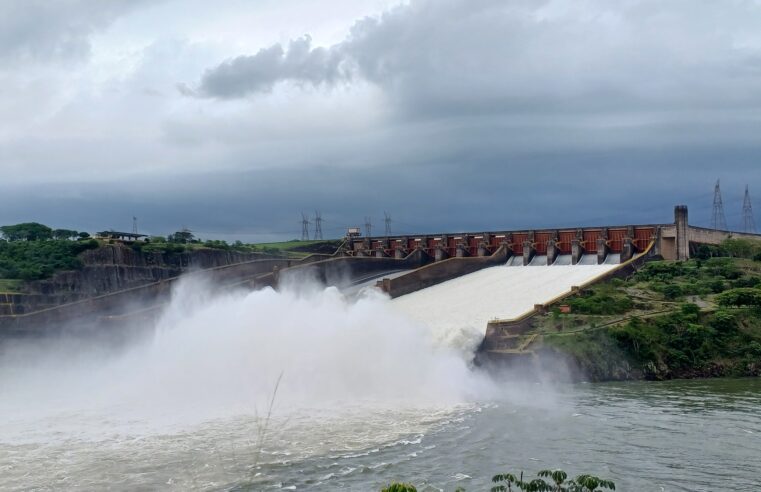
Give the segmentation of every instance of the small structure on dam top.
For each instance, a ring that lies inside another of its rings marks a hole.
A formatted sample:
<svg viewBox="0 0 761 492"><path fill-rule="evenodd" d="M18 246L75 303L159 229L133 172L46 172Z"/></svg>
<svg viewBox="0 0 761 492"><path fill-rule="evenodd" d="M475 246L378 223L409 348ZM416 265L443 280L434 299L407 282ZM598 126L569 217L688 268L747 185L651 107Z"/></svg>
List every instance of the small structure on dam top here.
<svg viewBox="0 0 761 492"><path fill-rule="evenodd" d="M670 224L624 225L551 229L451 233L378 237L347 237L346 255L362 257L381 257L402 259L414 251L420 251L433 261L441 261L449 258L484 257L493 255L503 246L510 257L521 257L524 265L531 263L535 256L546 257L547 264L553 264L559 255L570 255L572 264L577 264L584 255L596 255L600 265L609 254L619 254L621 263L627 261L653 244L650 254L669 260L684 260L690 257L691 249L700 244L717 245L729 237L745 237L761 239L761 235L726 231L690 226L688 222L688 208L683 205L677 205L674 212L675 220Z"/></svg>

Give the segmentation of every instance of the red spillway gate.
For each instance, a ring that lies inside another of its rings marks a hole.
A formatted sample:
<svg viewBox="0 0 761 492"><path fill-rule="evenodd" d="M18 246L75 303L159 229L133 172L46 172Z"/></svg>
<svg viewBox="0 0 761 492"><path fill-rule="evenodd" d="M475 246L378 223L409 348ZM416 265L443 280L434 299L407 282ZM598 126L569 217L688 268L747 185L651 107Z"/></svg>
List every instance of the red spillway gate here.
<svg viewBox="0 0 761 492"><path fill-rule="evenodd" d="M547 255L547 243L552 237L552 232L536 232L534 238L535 248L536 254L541 255Z"/></svg>
<svg viewBox="0 0 761 492"><path fill-rule="evenodd" d="M597 240L600 236L601 231L599 229L595 230L583 230L583 248L586 253L596 253L597 249Z"/></svg>
<svg viewBox="0 0 761 492"><path fill-rule="evenodd" d="M627 235L627 229L608 229L608 242L609 250L614 253L620 253L623 251L623 247L624 239Z"/></svg>
<svg viewBox="0 0 761 492"><path fill-rule="evenodd" d="M523 255L523 244L528 238L528 233L514 233L513 236L513 242L512 251L514 255L521 256Z"/></svg>
<svg viewBox="0 0 761 492"><path fill-rule="evenodd" d="M651 227L644 228L635 228L634 233L634 244L638 251L644 251L650 243L654 238L655 234L655 228Z"/></svg>
<svg viewBox="0 0 761 492"><path fill-rule="evenodd" d="M558 235L558 248L561 254L572 254L572 242L576 237L576 231L560 231Z"/></svg>
<svg viewBox="0 0 761 492"><path fill-rule="evenodd" d="M452 236L454 237L448 237L447 240L447 254L451 257L455 257L457 252L457 242L461 239L457 239L460 237L456 237Z"/></svg>

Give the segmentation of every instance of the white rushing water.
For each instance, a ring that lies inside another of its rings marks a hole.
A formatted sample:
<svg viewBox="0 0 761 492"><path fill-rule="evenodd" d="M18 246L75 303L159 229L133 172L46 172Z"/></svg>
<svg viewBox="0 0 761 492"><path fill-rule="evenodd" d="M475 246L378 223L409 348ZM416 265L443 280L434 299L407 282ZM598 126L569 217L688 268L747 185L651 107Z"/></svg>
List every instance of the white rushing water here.
<svg viewBox="0 0 761 492"><path fill-rule="evenodd" d="M479 344L484 334L489 320L496 319L510 319L518 317L532 309L535 304L544 303L617 267L617 264L607 263L598 266L596 256L588 255L594 258L595 264L588 264L591 260L587 257L585 264L541 266L513 266L511 262L504 266L489 267L395 299L391 302L398 311L426 325L441 340L447 340L456 345L463 346L462 340L469 340L471 344Z"/></svg>
<svg viewBox="0 0 761 492"><path fill-rule="evenodd" d="M278 488L285 472L289 480L304 480L317 486L351 473L381 473L389 456L375 460L373 455L387 448L417 442L446 425L455 425L462 415L480 411L481 403L503 394L489 379L468 367L489 318L514 316L615 266L494 267L391 301L373 288L349 299L336 289L296 282L279 293L269 289L212 296L202 283L182 282L151 335L118 352L63 339L4 345L0 351L0 471L5 487L54 490L78 488L120 490L170 488L177 490L226 488L231 484L254 484L253 488ZM316 460L367 462L366 468L326 465L331 472L321 472L322 464L305 478L288 468L293 461ZM510 384L510 399L540 404L534 390L519 391L515 381ZM263 422L270 426L266 436L260 436ZM434 452L423 446L417 453Z"/></svg>

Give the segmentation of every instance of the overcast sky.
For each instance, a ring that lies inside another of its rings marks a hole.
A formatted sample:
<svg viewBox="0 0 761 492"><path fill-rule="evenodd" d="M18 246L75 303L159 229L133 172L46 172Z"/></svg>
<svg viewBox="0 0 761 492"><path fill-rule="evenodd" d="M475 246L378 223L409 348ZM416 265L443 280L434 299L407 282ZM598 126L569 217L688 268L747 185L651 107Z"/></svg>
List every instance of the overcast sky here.
<svg viewBox="0 0 761 492"><path fill-rule="evenodd" d="M382 232L384 210L393 217L392 232L425 232L672 221L674 204L687 203L693 224L709 224L714 182L721 177L728 226L740 227L744 185L761 200L761 1L457 0L239 0L149 0L0 0L0 225L31 220L79 230L130 229L135 214L142 233L165 234L186 225L201 236L253 241L299 237L301 212L322 211L326 235L337 236L369 215Z"/></svg>

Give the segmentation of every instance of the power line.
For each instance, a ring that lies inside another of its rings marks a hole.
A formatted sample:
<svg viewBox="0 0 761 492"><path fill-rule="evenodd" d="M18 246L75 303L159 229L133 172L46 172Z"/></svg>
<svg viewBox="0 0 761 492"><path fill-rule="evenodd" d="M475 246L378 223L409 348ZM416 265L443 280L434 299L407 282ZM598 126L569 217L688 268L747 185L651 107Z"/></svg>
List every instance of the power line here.
<svg viewBox="0 0 761 492"><path fill-rule="evenodd" d="M301 241L305 241L309 240L309 228L310 222L305 214L302 212L302 228Z"/></svg>
<svg viewBox="0 0 761 492"><path fill-rule="evenodd" d="M384 211L385 234L386 238L387 237L391 236L391 224L392 220L389 214L388 213Z"/></svg>
<svg viewBox="0 0 761 492"><path fill-rule="evenodd" d="M313 239L318 240L316 239L322 240L323 238L322 227L322 222L323 220L320 213L321 212L315 211L315 230L314 234Z"/></svg>
<svg viewBox="0 0 761 492"><path fill-rule="evenodd" d="M367 216L365 218L364 228L365 226L366 237L371 237L372 228L371 217Z"/></svg>
<svg viewBox="0 0 761 492"><path fill-rule="evenodd" d="M714 191L713 210L711 224L711 228L715 230L721 230L726 231L727 229L726 221L720 187L720 180L717 180Z"/></svg>
<svg viewBox="0 0 761 492"><path fill-rule="evenodd" d="M745 188L745 193L743 205L743 232L748 233L756 233L756 226L753 214L752 207L751 199L750 198L748 184Z"/></svg>

